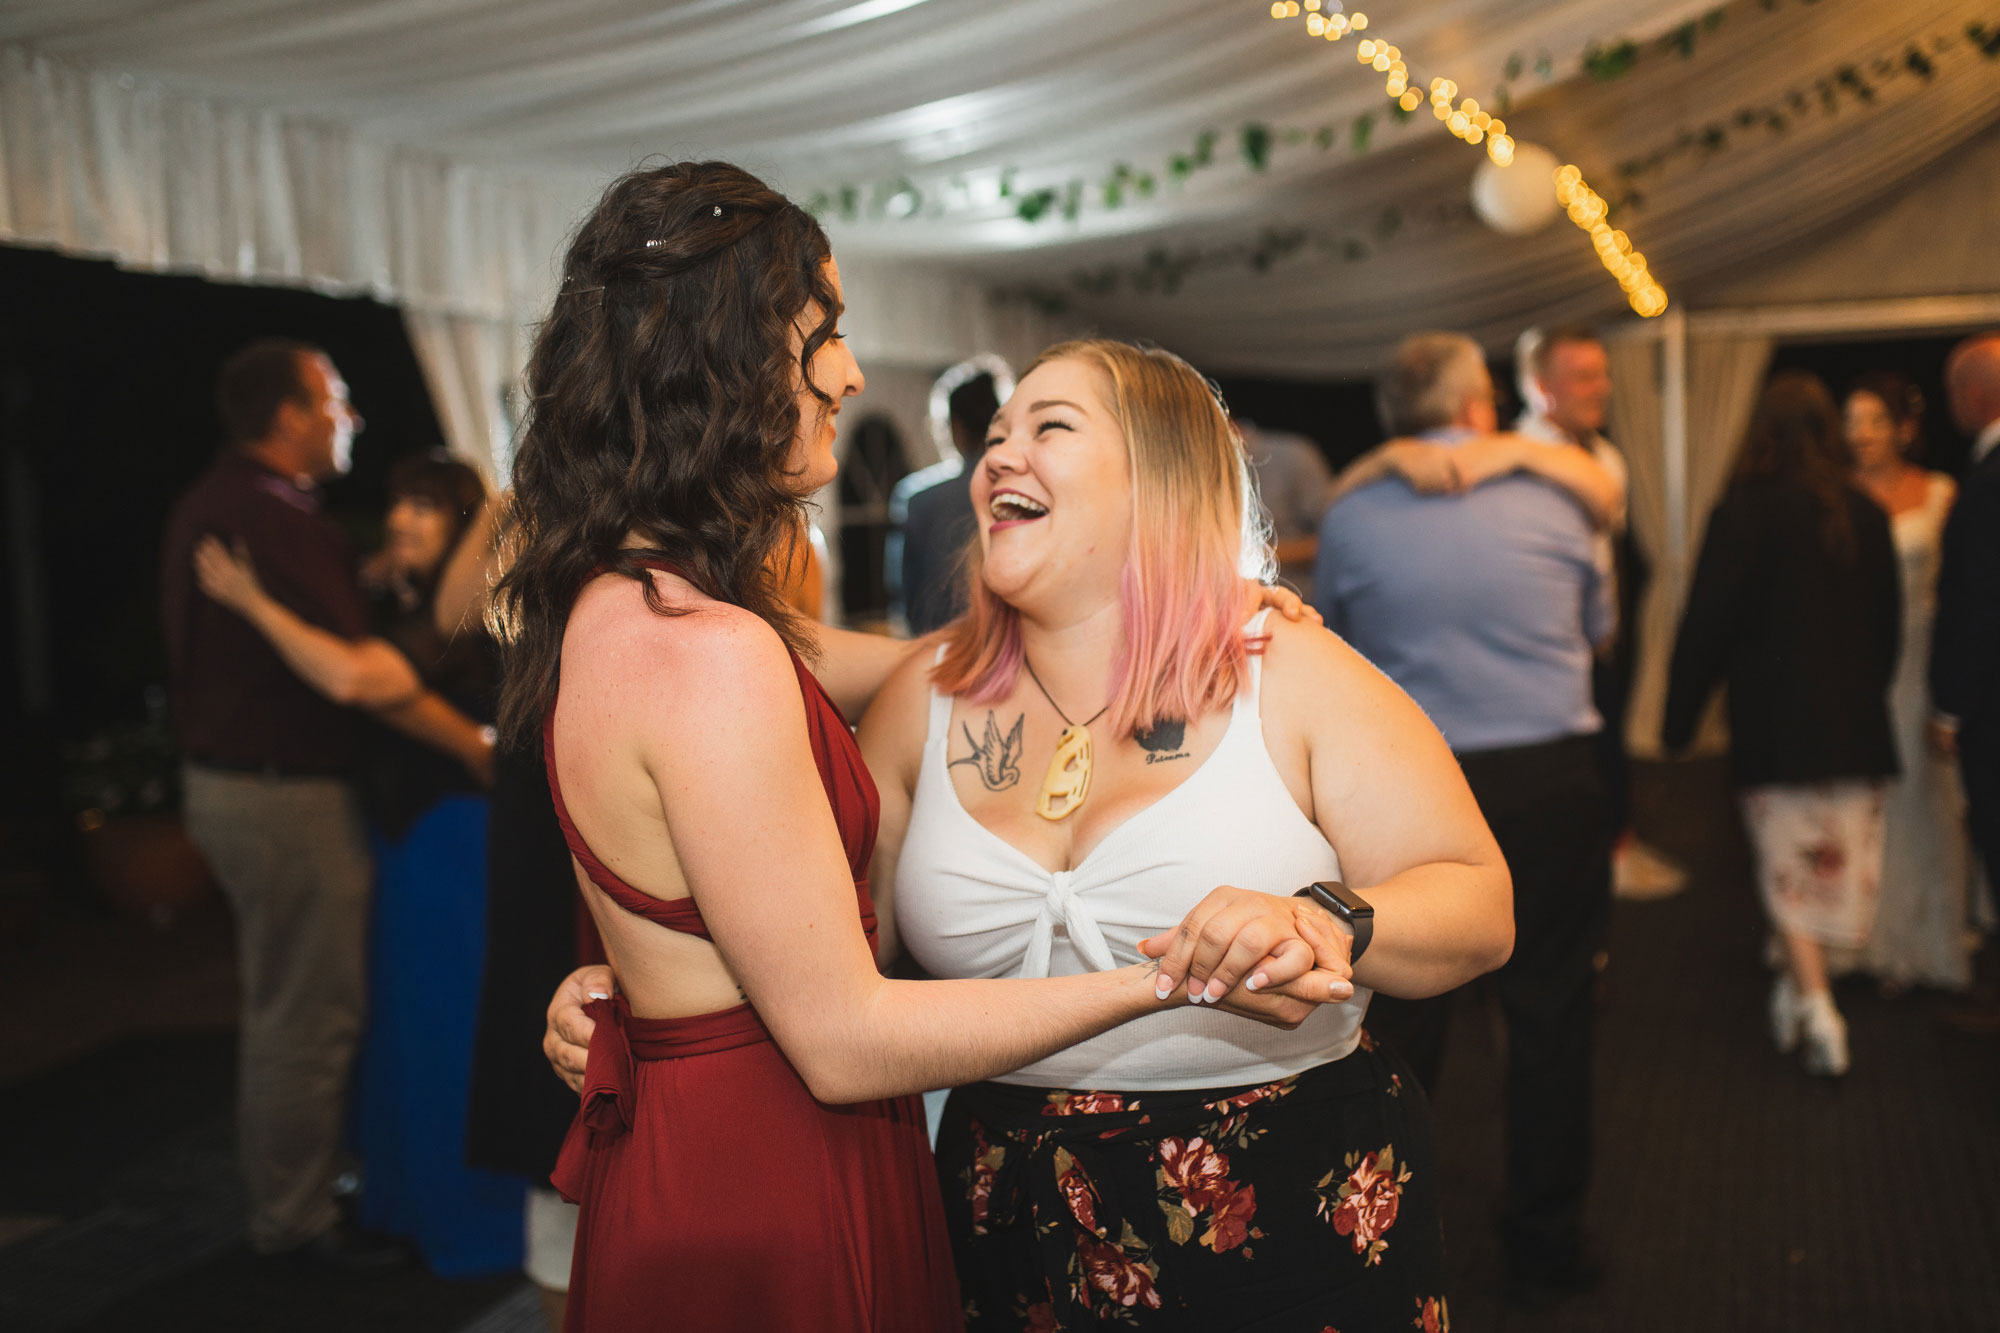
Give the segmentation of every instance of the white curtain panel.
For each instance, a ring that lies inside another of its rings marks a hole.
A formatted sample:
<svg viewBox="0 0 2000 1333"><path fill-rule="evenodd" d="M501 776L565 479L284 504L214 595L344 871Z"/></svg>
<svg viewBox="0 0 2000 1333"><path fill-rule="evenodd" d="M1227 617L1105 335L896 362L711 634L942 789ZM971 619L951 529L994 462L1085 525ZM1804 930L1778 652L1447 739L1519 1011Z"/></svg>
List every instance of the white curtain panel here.
<svg viewBox="0 0 2000 1333"><path fill-rule="evenodd" d="M506 322L405 309L403 320L451 452L478 467L490 485L504 488L510 482L514 440L514 405L519 403L520 353L516 327Z"/></svg>
<svg viewBox="0 0 2000 1333"><path fill-rule="evenodd" d="M1774 348L1771 339L1758 337L1690 337L1687 350L1687 516L1684 536L1685 566L1676 567L1667 556L1661 414L1660 343L1649 338L1614 341L1611 349L1616 398L1613 421L1632 465L1633 513L1652 566L1652 580L1640 612L1639 655L1627 726L1628 745L1636 755L1659 756L1668 670L1688 583L1712 509L1722 493L1766 378ZM1694 753L1717 754L1728 746L1718 695L1698 732Z"/></svg>
<svg viewBox="0 0 2000 1333"><path fill-rule="evenodd" d="M363 139L346 128L176 93L153 81L117 73L84 71L20 46L0 47L0 240L110 258L134 267L232 280L302 285L338 294L365 294L435 312L504 320L541 307L553 287L554 258L584 195L574 184L543 174L484 168Z"/></svg>
<svg viewBox="0 0 2000 1333"><path fill-rule="evenodd" d="M1322 43L1252 5L1163 0L1140 11L1114 0L771 0L662 5L646 0L393 0L365 5L302 5L293 0L13 0L0 10L0 239L109 256L136 266L373 294L425 312L527 323L544 309L561 240L610 175L649 155L737 159L800 197L823 187L912 181L928 203L913 217L836 222L831 229L854 295L857 352L900 364L945 364L977 349L1019 356L1040 338L984 304L980 288L1032 281L1070 294L1076 324L1155 339L1213 370L1317 377L1367 374L1397 337L1418 327L1460 327L1499 349L1526 323L1622 313L1622 297L1573 226L1506 239L1467 216L1463 200L1483 153L1453 140L1425 113L1392 123L1375 72L1356 66L1352 42ZM1795 114L1786 134L1735 126L1723 151L1682 153L1642 182L1647 201L1622 218L1676 301L1824 238L1858 212L1907 190L2000 124L2000 77L1963 40L1968 24L1995 22L1990 0L1838 0L1772 5L1736 0L1685 61L1648 39L1711 10L1713 0L1410 0L1375 12L1369 34L1399 43L1419 86L1435 72L1488 99L1517 53L1510 131L1582 165L1601 189L1616 190L1619 167L1733 115L1951 34L1932 77L1887 80L1872 106L1842 93L1837 114ZM1291 257L1260 275L1241 263L1195 274L1176 295L1121 290L1087 299L1068 283L1076 270L1135 263L1150 250L1240 244L1291 225L1367 239L1367 258ZM1023 222L998 186L1010 166L1017 190L1099 181L1119 162L1158 174L1205 127L1222 131L1215 166L1114 211L1090 202L1076 221ZM1242 162L1233 137L1244 121L1346 128L1363 113L1377 117L1373 149L1280 147L1263 173ZM1629 76L1597 83L1574 72L1591 44L1629 35L1645 53ZM1823 273L1829 300L1872 272L1869 248L1845 246ZM1402 219L1395 236L1373 234L1389 207ZM1545 53L1560 78L1545 85L1533 69ZM1953 253L1991 252L1970 235Z"/></svg>
<svg viewBox="0 0 2000 1333"><path fill-rule="evenodd" d="M1674 601L1664 590L1665 476L1662 443L1661 343L1654 337L1640 336L1615 339L1608 346L1614 389L1609 430L1627 463L1629 478L1629 512L1633 533L1651 566L1652 576L1638 609L1637 625L1620 627L1620 632L1636 634L1639 651L1633 697L1628 708L1626 739L1630 751L1646 756L1658 753L1664 659L1659 657L1659 645L1670 641L1674 630Z"/></svg>

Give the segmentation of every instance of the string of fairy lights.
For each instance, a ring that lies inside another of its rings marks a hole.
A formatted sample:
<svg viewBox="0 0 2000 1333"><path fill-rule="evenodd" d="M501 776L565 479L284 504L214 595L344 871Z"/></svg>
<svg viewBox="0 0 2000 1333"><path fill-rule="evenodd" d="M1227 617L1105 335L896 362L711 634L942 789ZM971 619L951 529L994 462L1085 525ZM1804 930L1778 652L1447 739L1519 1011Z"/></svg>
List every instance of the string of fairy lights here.
<svg viewBox="0 0 2000 1333"><path fill-rule="evenodd" d="M1667 295L1626 233L1609 226L1607 202L1584 180L1580 168L1565 164L1555 174L1552 187L1572 222L1588 234L1602 265L1619 283L1633 309L1644 318L1661 315L1669 305ZM1432 78L1428 95L1434 116L1456 137L1473 146L1483 145L1495 167L1511 167L1516 145L1504 121L1487 112L1470 96L1459 99L1459 86L1448 78ZM1366 13L1346 14L1339 0L1271 0L1270 13L1275 20L1303 19L1306 34L1332 43L1369 28ZM1414 112L1425 99L1410 83L1410 72L1399 48L1380 38L1361 38L1355 47L1357 61L1385 75L1385 93L1405 112Z"/></svg>

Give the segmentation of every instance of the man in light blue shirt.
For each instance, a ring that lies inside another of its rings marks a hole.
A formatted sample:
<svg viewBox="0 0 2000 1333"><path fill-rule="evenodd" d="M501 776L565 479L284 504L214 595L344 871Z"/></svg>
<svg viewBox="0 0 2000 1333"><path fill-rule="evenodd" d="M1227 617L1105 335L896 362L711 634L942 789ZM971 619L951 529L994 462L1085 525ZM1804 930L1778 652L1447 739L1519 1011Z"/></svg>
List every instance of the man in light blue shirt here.
<svg viewBox="0 0 2000 1333"><path fill-rule="evenodd" d="M1422 495L1394 476L1347 495L1322 518L1315 574L1316 604L1330 626L1410 694L1427 712L1456 752L1519 746L1597 732L1602 724L1591 697L1592 646L1608 637L1615 623L1609 586L1597 558L1597 534L1587 513L1568 494L1540 478L1516 472L1457 495ZM1476 343L1441 334L1416 338L1451 339L1427 355L1457 354L1433 374L1446 380L1412 407L1381 403L1391 431L1451 445L1495 430L1492 385Z"/></svg>
<svg viewBox="0 0 2000 1333"><path fill-rule="evenodd" d="M1603 723L1592 701L1593 648L1613 632L1614 614L1592 519L1569 493L1536 476L1516 472L1457 493L1424 495L1395 474L1348 493L1331 506L1320 525L1315 601L1328 624L1425 708L1454 750L1514 875L1516 946L1496 980L1508 1026L1508 1189L1502 1232L1513 1296L1537 1306L1594 1285L1599 1269L1583 1245L1582 1215L1590 1161L1590 1060L1593 964L1609 914L1609 818L1595 738ZM1404 340L1377 383L1377 404L1389 433L1458 445L1496 429L1493 386L1479 346L1458 334L1428 333ZM1405 1002L1377 995L1369 1026L1398 1046L1433 1093L1441 1070L1450 996Z"/></svg>

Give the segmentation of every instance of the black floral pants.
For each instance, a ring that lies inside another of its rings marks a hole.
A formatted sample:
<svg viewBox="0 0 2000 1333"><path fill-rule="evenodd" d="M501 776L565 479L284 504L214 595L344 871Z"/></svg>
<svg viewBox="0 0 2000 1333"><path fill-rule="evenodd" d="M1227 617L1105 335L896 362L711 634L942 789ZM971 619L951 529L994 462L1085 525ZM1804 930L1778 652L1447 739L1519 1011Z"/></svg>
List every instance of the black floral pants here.
<svg viewBox="0 0 2000 1333"><path fill-rule="evenodd" d="M1449 1329L1435 1150L1424 1094L1402 1063L1363 1032L1360 1048L1343 1059L1273 1083L1236 1088L1150 1092L1071 1091L982 1083L953 1091L942 1118L936 1156L970 1333L1116 1328L1238 1330L1244 1333L1355 1333L1408 1328L1434 1333Z"/></svg>

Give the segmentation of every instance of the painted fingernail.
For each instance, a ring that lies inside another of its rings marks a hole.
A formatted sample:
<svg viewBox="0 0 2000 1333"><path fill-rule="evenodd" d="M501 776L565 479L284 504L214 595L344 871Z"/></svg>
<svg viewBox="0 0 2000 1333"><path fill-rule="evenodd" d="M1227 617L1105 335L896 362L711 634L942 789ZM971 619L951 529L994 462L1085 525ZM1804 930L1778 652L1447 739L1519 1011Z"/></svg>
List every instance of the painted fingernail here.
<svg viewBox="0 0 2000 1333"><path fill-rule="evenodd" d="M1246 980L1245 984L1246 988L1252 991L1258 990L1268 983L1268 979L1266 973L1258 972Z"/></svg>
<svg viewBox="0 0 2000 1333"><path fill-rule="evenodd" d="M1158 976L1156 983L1156 997L1163 1001L1167 999L1172 995L1174 988L1174 982L1170 977L1163 973Z"/></svg>
<svg viewBox="0 0 2000 1333"><path fill-rule="evenodd" d="M1222 983L1217 979L1211 979L1207 986L1205 998L1211 1004L1219 1000L1225 993Z"/></svg>
<svg viewBox="0 0 2000 1333"><path fill-rule="evenodd" d="M587 992L589 1000L607 1000L610 998L609 994L595 991Z"/></svg>
<svg viewBox="0 0 2000 1333"><path fill-rule="evenodd" d="M1205 993L1201 983L1191 977L1187 984L1187 992L1190 1003L1198 1004L1202 1002Z"/></svg>

